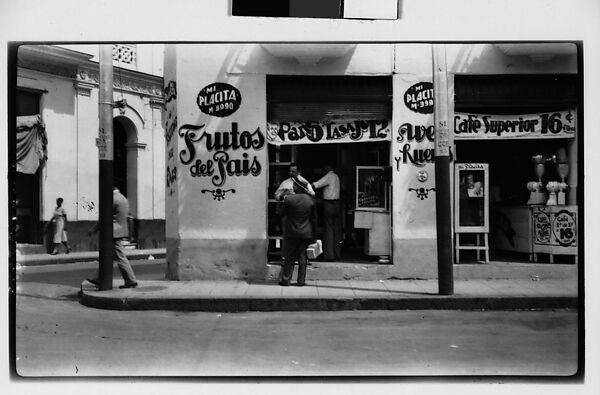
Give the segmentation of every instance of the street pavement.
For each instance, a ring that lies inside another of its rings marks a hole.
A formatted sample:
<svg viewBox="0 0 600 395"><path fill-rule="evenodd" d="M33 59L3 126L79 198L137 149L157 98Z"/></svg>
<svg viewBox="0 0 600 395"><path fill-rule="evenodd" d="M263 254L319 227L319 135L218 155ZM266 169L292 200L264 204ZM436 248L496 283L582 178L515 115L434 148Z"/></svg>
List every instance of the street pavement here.
<svg viewBox="0 0 600 395"><path fill-rule="evenodd" d="M578 371L578 310L507 311L372 310L366 311L241 312L237 313L162 311L120 311L89 308L77 303L77 288L65 286L30 287L35 283L29 283L16 296L15 344L16 372L25 377L139 377L219 377L226 376L299 378L306 377L353 377L354 381L378 377L478 375L516 376L528 379L532 376L566 378Z"/></svg>
<svg viewBox="0 0 600 395"><path fill-rule="evenodd" d="M17 270L15 302L15 366L17 373L25 377L101 377L108 376L181 377L348 377L363 378L421 376L489 375L523 377L532 376L567 378L578 371L580 346L579 309L547 304L550 300L576 306L577 282L572 279L533 278L521 279L456 281L454 296L437 295L437 281L385 279L380 281L330 280L311 279L305 287L279 287L275 281L254 282L189 282L164 280L165 259L140 259L131 261L141 285L134 289L119 289L122 280L115 267L113 291L95 291L83 279L96 269L97 261L21 266ZM93 308L83 305L83 294L119 303L118 309ZM531 303L543 302L544 309L534 308ZM151 309L147 311L123 310L130 307ZM164 308L159 303L169 303L173 311ZM210 311L195 311L194 304Z"/></svg>

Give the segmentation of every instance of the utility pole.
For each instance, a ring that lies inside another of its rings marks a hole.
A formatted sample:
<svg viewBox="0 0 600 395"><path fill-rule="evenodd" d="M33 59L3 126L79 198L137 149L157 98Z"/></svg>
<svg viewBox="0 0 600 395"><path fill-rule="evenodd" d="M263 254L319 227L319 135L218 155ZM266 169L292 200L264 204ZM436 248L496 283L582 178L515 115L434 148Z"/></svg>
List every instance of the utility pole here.
<svg viewBox="0 0 600 395"><path fill-rule="evenodd" d="M448 93L447 78L446 51L445 44L432 44L434 104L434 113L435 147L434 151L435 163L436 209L438 268L438 281L439 295L450 295L454 294L451 222L450 166L450 155L451 137L449 127Z"/></svg>
<svg viewBox="0 0 600 395"><path fill-rule="evenodd" d="M113 222L112 217L113 195L113 72L112 45L100 45L99 58L99 69L100 73L99 90L99 132L97 140L99 155L99 270L98 285L100 290L108 290L112 289L114 247L113 240Z"/></svg>

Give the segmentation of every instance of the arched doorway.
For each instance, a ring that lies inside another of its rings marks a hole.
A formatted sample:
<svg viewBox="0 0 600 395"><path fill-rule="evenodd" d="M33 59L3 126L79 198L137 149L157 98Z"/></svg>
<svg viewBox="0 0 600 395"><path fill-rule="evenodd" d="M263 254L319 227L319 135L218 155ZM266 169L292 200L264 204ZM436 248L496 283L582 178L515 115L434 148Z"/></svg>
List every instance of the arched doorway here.
<svg viewBox="0 0 600 395"><path fill-rule="evenodd" d="M114 144L113 175L114 184L121 192L124 196L128 197L127 184L128 175L127 172L128 168L127 163L127 141L128 139L126 126L123 126L124 122L117 117L113 121Z"/></svg>
<svg viewBox="0 0 600 395"><path fill-rule="evenodd" d="M113 150L114 154L113 161L113 176L114 184L128 200L131 218L129 225L129 238L132 243L136 240L137 219L138 179L138 158L137 129L134 123L130 119L125 116L118 116L113 119L113 129L114 139Z"/></svg>

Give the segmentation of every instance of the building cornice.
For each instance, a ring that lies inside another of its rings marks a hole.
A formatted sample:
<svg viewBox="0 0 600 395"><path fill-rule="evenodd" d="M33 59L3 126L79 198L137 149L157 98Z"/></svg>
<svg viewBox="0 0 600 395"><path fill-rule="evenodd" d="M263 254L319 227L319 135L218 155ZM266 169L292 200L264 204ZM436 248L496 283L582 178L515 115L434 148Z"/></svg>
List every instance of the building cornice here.
<svg viewBox="0 0 600 395"><path fill-rule="evenodd" d="M74 87L78 94L89 96L92 89L99 88L99 64L90 60L94 56L60 47L49 45L24 45L19 47L18 58L18 68L27 69L67 78L74 80ZM162 77L131 70L113 67L113 89L127 93L147 96L155 103L163 103L163 81Z"/></svg>
<svg viewBox="0 0 600 395"><path fill-rule="evenodd" d="M93 58L93 55L75 51L57 46L47 45L24 45L19 47L18 52L18 60L34 60L47 63L58 63L66 65L72 65L76 66Z"/></svg>
<svg viewBox="0 0 600 395"><path fill-rule="evenodd" d="M152 99L157 100L163 100L163 81L162 77L155 76L124 69L120 69L115 67L113 73L113 89L133 94L148 96ZM76 84L89 84L95 87L99 86L99 71L97 63L90 62L79 67L76 74Z"/></svg>

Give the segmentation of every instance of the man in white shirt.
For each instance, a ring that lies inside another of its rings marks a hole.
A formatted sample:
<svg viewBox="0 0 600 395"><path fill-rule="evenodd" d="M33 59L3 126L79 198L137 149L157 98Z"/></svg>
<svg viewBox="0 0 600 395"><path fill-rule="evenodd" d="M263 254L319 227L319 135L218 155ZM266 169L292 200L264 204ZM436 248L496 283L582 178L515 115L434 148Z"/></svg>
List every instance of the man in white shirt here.
<svg viewBox="0 0 600 395"><path fill-rule="evenodd" d="M315 196L315 192L310 184L305 178L300 175L300 169L296 163L291 163L289 169L289 178L283 180L275 192L274 196L277 201L282 201L285 195L289 193L293 193L293 183L292 179L297 177L301 182L308 184L308 194L313 197Z"/></svg>
<svg viewBox="0 0 600 395"><path fill-rule="evenodd" d="M323 198L323 211L325 226L325 231L323 243L323 257L325 261L334 261L340 259L341 251L342 232L341 225L340 200L340 183L339 176L333 170L330 164L326 163L323 167L326 173L322 178L312 184L314 189L323 188L322 196Z"/></svg>

